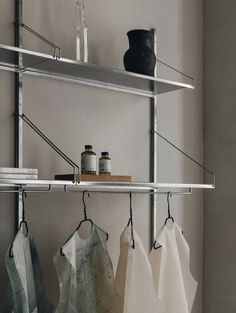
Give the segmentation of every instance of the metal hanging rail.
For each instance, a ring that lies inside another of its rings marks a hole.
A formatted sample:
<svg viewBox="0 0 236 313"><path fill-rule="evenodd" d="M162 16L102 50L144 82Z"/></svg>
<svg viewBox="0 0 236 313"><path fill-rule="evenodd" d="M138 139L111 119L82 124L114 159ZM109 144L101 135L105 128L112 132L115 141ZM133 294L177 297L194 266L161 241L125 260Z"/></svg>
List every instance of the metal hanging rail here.
<svg viewBox="0 0 236 313"><path fill-rule="evenodd" d="M145 193L152 196L153 195L167 195L171 193L173 195L191 195L192 193L192 188L188 188L187 191L150 191L129 191L122 191L118 192L119 193L126 194L130 194L128 193L133 192L139 194L145 194ZM77 192L82 190L70 190L66 184L64 187L64 190L66 193L71 192ZM117 193L117 192L113 191L93 191L91 192L98 193L96 192L105 194L108 193ZM89 190L85 190L83 191L87 191Z"/></svg>
<svg viewBox="0 0 236 313"><path fill-rule="evenodd" d="M135 187L136 189L132 188L132 186L127 187L127 191L124 186L120 189L114 189L114 187L110 189L102 189L100 190L86 187L90 187L86 185L74 184L73 189L68 187L73 185L55 185L51 184L43 185L47 187L45 189L39 188L32 184L30 189L30 184L22 184L15 188L10 186L2 187L0 189L0 193L20 193L24 192L31 193L46 193L51 192L57 188L55 187L63 187L64 192L68 193L73 192L77 193L80 192L85 192L85 191L94 193L111 194L126 194L133 193L138 194L159 195L166 195L171 193L173 195L192 195L192 188L188 188L184 191L154 191L151 189L144 189L144 187Z"/></svg>

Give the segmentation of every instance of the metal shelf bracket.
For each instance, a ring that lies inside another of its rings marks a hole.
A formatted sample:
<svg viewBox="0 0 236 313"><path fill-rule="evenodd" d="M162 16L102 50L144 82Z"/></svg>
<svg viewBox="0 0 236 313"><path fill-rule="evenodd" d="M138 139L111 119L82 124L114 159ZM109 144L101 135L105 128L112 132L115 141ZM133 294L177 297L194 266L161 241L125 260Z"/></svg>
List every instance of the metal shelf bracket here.
<svg viewBox="0 0 236 313"><path fill-rule="evenodd" d="M79 176L79 165L78 165L73 161L60 149L34 124L23 112L21 116L21 114L18 114L19 117L36 133L59 155L73 168L74 182L80 183Z"/></svg>

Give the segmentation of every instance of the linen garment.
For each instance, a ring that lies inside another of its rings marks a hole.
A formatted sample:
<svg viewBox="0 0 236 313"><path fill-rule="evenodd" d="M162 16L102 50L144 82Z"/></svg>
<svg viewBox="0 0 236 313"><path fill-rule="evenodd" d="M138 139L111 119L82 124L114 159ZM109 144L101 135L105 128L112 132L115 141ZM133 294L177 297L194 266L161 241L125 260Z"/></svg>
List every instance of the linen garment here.
<svg viewBox="0 0 236 313"><path fill-rule="evenodd" d="M155 286L158 296L165 306L165 313L190 313L191 311L197 288L197 283L190 273L190 251L187 243L180 228L176 223L168 222L161 230L157 236L156 241L156 245L160 244L160 248L156 249L153 248L150 255L150 262L152 267Z"/></svg>
<svg viewBox="0 0 236 313"><path fill-rule="evenodd" d="M123 232L120 239L120 255L115 280L116 291L118 296L116 303L117 313L163 313L162 306L158 298L154 285L151 266L141 241L134 229L135 250L132 246L131 227L127 226Z"/></svg>
<svg viewBox="0 0 236 313"><path fill-rule="evenodd" d="M41 269L37 252L34 242L30 234L24 235L21 229L20 229L17 234L13 243L12 247L9 247L5 260L6 266L10 280L11 287L8 296L8 300L4 312L9 313L52 313L52 306L48 303L46 299L43 285ZM10 248L11 252L12 258L10 255Z"/></svg>
<svg viewBox="0 0 236 313"><path fill-rule="evenodd" d="M85 239L80 238L78 231L75 231L70 238L64 245L62 249L64 256L58 251L54 258L54 261L58 277L60 288L60 295L59 304L56 313L114 313L114 301L115 297L114 286L114 277L112 265L106 246L106 241L107 237L106 233L97 226L93 224L89 238L84 240Z"/></svg>

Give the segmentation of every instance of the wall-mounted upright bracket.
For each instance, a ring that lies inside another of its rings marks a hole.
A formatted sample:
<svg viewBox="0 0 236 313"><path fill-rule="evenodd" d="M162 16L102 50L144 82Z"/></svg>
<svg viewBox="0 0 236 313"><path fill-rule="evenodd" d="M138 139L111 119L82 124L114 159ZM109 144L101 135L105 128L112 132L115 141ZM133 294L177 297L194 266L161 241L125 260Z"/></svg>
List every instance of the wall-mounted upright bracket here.
<svg viewBox="0 0 236 313"><path fill-rule="evenodd" d="M15 113L14 125L15 123L14 132L14 166L18 168L22 168L23 150L23 146L22 148L23 140L23 128L22 121L17 114L22 114L23 108L23 74L18 71L15 75ZM20 24L22 24L23 16L23 0L15 0L15 26L14 39L14 43L16 47L22 48L22 34ZM16 223L15 228L18 230L19 222L22 218L22 197L21 193L17 193L16 196L16 210L15 208L16 220L15 218ZM19 67L23 67L22 54L19 52L16 57L18 57L16 61Z"/></svg>
<svg viewBox="0 0 236 313"><path fill-rule="evenodd" d="M157 130L157 96L150 98L150 182L152 182L156 183L157 181L157 139L154 132ZM150 216L150 243L151 247L153 243L155 238L156 232L157 226L156 228L157 212L157 194L153 193L150 198L150 211L151 209ZM156 29L152 29L153 36L153 40L152 47L155 54L157 57L157 31ZM157 77L157 67L155 67L154 76ZM153 83L152 88L154 92L155 87Z"/></svg>

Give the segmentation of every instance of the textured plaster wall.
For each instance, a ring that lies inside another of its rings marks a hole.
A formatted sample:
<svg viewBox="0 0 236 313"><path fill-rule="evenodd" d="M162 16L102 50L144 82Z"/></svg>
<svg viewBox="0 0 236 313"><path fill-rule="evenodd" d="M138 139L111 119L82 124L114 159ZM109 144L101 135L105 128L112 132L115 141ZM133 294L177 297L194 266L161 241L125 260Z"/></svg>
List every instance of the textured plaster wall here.
<svg viewBox="0 0 236 313"><path fill-rule="evenodd" d="M195 90L178 91L158 97L158 128L162 133L201 162L202 156L202 3L196 0L161 1L130 0L126 1L102 0L98 2L85 1L86 16L89 32L89 61L101 65L123 68L122 58L128 47L126 32L134 28L158 28L158 54L159 58L195 77L196 85ZM73 159L79 162L84 144L92 144L97 154L104 150L110 151L113 165L113 173L131 175L135 181L149 181L149 100L145 98L52 80L25 76L23 84L24 112L57 144ZM31 232L37 245L42 265L48 298L56 305L59 291L55 271L52 260L54 254L78 224L82 211L81 194L67 194L55 191L49 194L29 194L26 203L26 214ZM74 1L51 0L31 1L24 0L24 22L61 46L63 57L74 58L75 54L74 35ZM191 197L174 197L172 201L172 213L182 228L191 248L191 268L195 277L199 282L199 288L194 306L193 313L202 313L202 251L203 229L203 197L201 191L195 191ZM87 204L89 216L110 234L108 249L116 268L119 251L119 235L128 221L129 199L127 195L109 195L93 194ZM41 139L24 125L24 166L39 168L40 178L53 178L55 173L68 173L70 169ZM200 182L202 174L198 168L160 140L158 140L158 178L160 182ZM11 133L13 105L13 74L1 73L1 98L0 102L1 136L5 125L8 135L1 138L4 149L0 156L1 165L12 165L13 133ZM7 282L4 270L4 253L13 236L13 202L1 194L0 246L0 275L1 283L0 298L3 303L4 291ZM147 252L149 251L150 220L149 195L135 195L133 200L135 227L143 241ZM13 1L1 1L0 41L4 43L12 43L13 26L12 21ZM24 31L23 47L51 54L50 48ZM160 228L167 213L167 205L164 197L158 197L158 228ZM160 77L183 81L183 77L159 65L158 73Z"/></svg>

